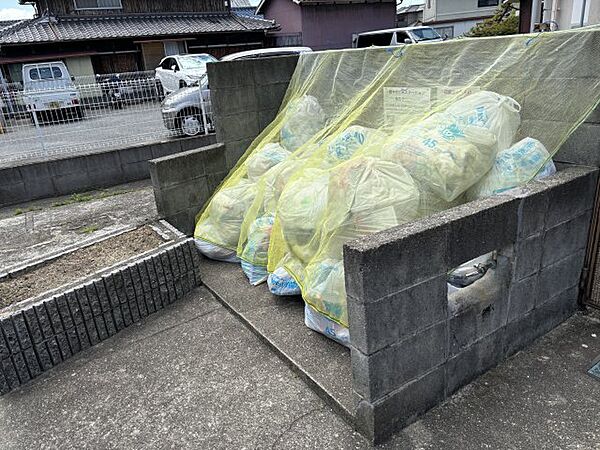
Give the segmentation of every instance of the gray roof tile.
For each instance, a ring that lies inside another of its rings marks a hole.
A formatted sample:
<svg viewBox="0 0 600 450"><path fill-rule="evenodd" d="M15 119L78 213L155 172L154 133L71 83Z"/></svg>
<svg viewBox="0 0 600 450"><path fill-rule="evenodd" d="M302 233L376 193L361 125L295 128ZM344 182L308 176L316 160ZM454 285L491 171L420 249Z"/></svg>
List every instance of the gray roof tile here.
<svg viewBox="0 0 600 450"><path fill-rule="evenodd" d="M252 17L223 13L204 14L184 13L182 14L149 14L73 17L42 17L21 22L0 30L0 44L17 44L72 41L94 39L109 39L133 37L169 36L223 32L256 31L271 29L277 26L271 21Z"/></svg>

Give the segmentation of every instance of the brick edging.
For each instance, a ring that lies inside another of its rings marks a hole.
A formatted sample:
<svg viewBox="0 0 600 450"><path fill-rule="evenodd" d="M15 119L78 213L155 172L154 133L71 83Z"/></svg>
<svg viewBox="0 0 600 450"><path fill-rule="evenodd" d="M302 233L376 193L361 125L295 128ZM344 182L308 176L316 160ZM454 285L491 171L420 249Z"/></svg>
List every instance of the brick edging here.
<svg viewBox="0 0 600 450"><path fill-rule="evenodd" d="M178 300L201 283L199 270L200 259L192 239L188 239L146 257L59 294L27 306L0 319L0 396L24 384L77 353L114 335L128 326Z"/></svg>

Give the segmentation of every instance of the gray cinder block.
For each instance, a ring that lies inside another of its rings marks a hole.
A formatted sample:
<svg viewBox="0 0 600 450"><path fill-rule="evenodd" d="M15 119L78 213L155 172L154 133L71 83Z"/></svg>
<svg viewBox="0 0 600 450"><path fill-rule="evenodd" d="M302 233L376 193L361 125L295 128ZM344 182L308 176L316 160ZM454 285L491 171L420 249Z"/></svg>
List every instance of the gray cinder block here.
<svg viewBox="0 0 600 450"><path fill-rule="evenodd" d="M9 350L13 355L21 351L16 331L12 321L9 317L4 319L0 323L1 328L2 326L2 332L4 333L5 341Z"/></svg>
<svg viewBox="0 0 600 450"><path fill-rule="evenodd" d="M8 384L10 389L14 389L18 387L21 383L17 374L17 371L12 359L11 358L1 360L1 365L2 371L5 377L5 379Z"/></svg>
<svg viewBox="0 0 600 450"><path fill-rule="evenodd" d="M34 309L30 306L22 310L28 328L30 332L31 339L35 344L42 342L44 339L42 332L37 320ZM0 336L0 358L2 358L2 342L3 340Z"/></svg>
<svg viewBox="0 0 600 450"><path fill-rule="evenodd" d="M505 329L501 328L493 333L481 339L448 360L447 367L447 384L448 395L453 393L477 377L495 366L503 357L503 346Z"/></svg>
<svg viewBox="0 0 600 450"><path fill-rule="evenodd" d="M60 333L64 331L63 323L62 322L56 301L56 297L46 300L44 304L54 331L54 333Z"/></svg>
<svg viewBox="0 0 600 450"><path fill-rule="evenodd" d="M48 350L49 355L52 361L52 364L55 365L60 364L63 360L60 350L58 342L55 336L45 342ZM78 339L77 342L78 344Z"/></svg>
<svg viewBox="0 0 600 450"><path fill-rule="evenodd" d="M352 364L355 391L366 400L376 401L414 379L418 378L446 361L448 353L447 342L448 324L445 320L418 333L368 356L354 349L352 353Z"/></svg>
<svg viewBox="0 0 600 450"><path fill-rule="evenodd" d="M84 286L87 299L87 302L90 306L90 308L94 317L101 315L103 310L101 306L99 296L97 292L93 281ZM82 300L85 304L85 300L80 299L80 303Z"/></svg>
<svg viewBox="0 0 600 450"><path fill-rule="evenodd" d="M352 331L352 345L365 354L371 354L406 337L446 318L448 305L446 276L442 275L373 302L362 303L349 296L347 298L350 327Z"/></svg>
<svg viewBox="0 0 600 450"><path fill-rule="evenodd" d="M542 266L548 266L576 252L586 248L588 240L589 229L591 221L591 210L589 210L572 219L555 226L547 230L543 242L543 257Z"/></svg>
<svg viewBox="0 0 600 450"><path fill-rule="evenodd" d="M359 431L375 444L380 444L390 437L394 432L412 423L422 414L445 399L446 385L444 367L439 367L424 376L409 383L385 398L375 403L369 403L365 401L359 401L356 412L356 426Z"/></svg>
<svg viewBox="0 0 600 450"><path fill-rule="evenodd" d="M18 340L20 344L21 349L27 349L31 347L32 343L23 313L19 312L11 316L12 321L17 334Z"/></svg>

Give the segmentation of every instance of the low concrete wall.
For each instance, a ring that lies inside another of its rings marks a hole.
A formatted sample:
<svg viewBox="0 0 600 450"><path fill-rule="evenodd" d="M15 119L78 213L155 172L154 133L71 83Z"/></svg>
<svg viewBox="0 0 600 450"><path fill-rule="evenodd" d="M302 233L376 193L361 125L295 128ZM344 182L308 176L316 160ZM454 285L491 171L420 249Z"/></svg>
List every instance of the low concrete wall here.
<svg viewBox="0 0 600 450"><path fill-rule="evenodd" d="M186 235L193 235L196 215L210 197L219 184L227 174L225 147L222 143L212 145L156 159L150 161L150 171L158 214Z"/></svg>
<svg viewBox="0 0 600 450"><path fill-rule="evenodd" d="M224 143L226 150L226 161L228 170L233 167L252 142L276 116L286 92L298 60L298 56L283 56L279 57L223 62L208 65L208 70L217 142Z"/></svg>
<svg viewBox="0 0 600 450"><path fill-rule="evenodd" d="M597 170L578 166L565 167L551 178L529 184L524 188L461 206L416 222L355 241L345 247L344 258L349 317L357 428L375 442L381 442L478 376L562 322L576 310L579 287L597 180ZM470 287L447 298L446 274L452 267L494 250L499 250L498 268Z"/></svg>
<svg viewBox="0 0 600 450"><path fill-rule="evenodd" d="M188 138L175 139L151 144L139 145L111 151L93 152L65 157L53 157L40 160L33 160L0 167L0 207L12 205L37 199L60 196L93 189L112 186L123 183L149 178L148 160L215 143L215 135Z"/></svg>

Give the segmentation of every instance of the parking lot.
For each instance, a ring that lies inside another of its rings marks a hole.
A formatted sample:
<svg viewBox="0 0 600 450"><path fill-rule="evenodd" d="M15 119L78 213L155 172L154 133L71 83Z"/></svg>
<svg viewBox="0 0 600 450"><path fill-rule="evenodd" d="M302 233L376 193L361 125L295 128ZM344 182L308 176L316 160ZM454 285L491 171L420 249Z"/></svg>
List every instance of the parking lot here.
<svg viewBox="0 0 600 450"><path fill-rule="evenodd" d="M86 111L86 117L82 120L75 120L64 123L48 123L35 127L30 119L21 119L17 122L18 126L9 127L0 137L0 162L7 162L54 155L80 153L97 149L112 149L138 143L149 143L177 137L163 126L159 103L148 103L142 108L138 105L130 105L121 110L114 110L98 114L92 110Z"/></svg>

